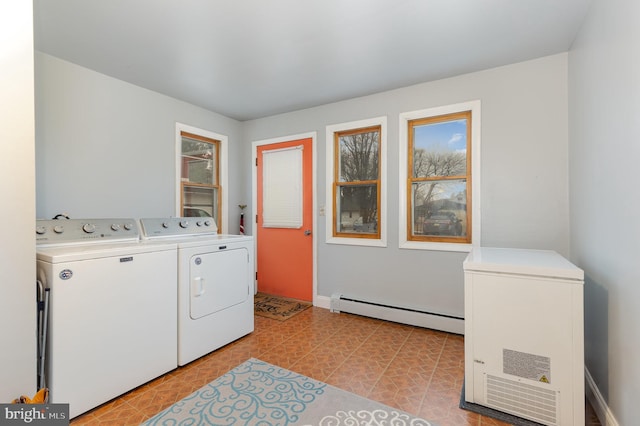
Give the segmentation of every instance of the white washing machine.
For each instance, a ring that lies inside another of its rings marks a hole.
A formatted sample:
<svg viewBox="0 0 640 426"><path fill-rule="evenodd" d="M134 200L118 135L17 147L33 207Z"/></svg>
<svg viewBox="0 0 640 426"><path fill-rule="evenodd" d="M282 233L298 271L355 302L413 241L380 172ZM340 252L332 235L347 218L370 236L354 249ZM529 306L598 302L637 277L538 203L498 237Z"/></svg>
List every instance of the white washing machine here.
<svg viewBox="0 0 640 426"><path fill-rule="evenodd" d="M141 243L138 223L132 219L98 219L84 220L73 219L69 220L38 220L36 227L37 276L40 286L49 289L48 328L43 376L50 391L50 403L69 403L70 417L75 417L175 368L177 364L177 345L176 244L167 243Z"/></svg>
<svg viewBox="0 0 640 426"><path fill-rule="evenodd" d="M210 218L152 218L140 220L144 240L174 241L177 245L178 281L178 364L182 366L239 338L251 333L254 329L254 244L253 237L249 236L218 234L214 220Z"/></svg>

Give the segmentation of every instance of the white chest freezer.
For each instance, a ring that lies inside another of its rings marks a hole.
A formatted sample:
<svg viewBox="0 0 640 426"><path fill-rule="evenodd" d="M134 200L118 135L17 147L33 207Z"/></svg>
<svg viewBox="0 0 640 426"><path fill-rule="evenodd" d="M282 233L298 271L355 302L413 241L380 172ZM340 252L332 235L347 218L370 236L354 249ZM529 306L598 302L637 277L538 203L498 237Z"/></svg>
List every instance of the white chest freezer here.
<svg viewBox="0 0 640 426"><path fill-rule="evenodd" d="M487 248L474 248L464 262L465 292L465 400L547 425L583 425L585 409L584 380L583 271L555 252L542 250Z"/></svg>

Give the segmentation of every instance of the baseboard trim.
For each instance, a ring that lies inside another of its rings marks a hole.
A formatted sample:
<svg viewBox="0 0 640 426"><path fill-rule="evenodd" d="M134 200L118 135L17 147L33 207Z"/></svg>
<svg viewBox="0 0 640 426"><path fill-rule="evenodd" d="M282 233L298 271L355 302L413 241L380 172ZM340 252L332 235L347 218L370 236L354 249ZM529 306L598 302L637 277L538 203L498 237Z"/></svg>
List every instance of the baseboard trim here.
<svg viewBox="0 0 640 426"><path fill-rule="evenodd" d="M355 300L340 297L336 302L335 295L330 298L320 296L316 296L314 302L314 306L325 308L335 312L346 312L399 323L464 335L464 320L461 318L444 316L421 311L417 311Z"/></svg>
<svg viewBox="0 0 640 426"><path fill-rule="evenodd" d="M619 426L619 424L612 413L587 368L585 367L586 396L594 410L602 426Z"/></svg>
<svg viewBox="0 0 640 426"><path fill-rule="evenodd" d="M331 298L329 297L317 295L316 296L314 300L314 306L330 310L330 306Z"/></svg>

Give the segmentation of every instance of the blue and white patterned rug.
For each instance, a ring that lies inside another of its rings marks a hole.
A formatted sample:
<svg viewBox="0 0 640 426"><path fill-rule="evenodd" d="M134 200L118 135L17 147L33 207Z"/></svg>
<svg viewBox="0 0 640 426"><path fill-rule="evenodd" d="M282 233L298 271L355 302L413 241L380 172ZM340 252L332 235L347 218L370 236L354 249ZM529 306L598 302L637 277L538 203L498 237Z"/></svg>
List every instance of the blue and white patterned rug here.
<svg viewBox="0 0 640 426"><path fill-rule="evenodd" d="M404 412L345 391L324 383L256 359L252 358L148 420L142 425L259 425L263 426L306 425L363 425L378 426L389 425L436 426L431 423Z"/></svg>

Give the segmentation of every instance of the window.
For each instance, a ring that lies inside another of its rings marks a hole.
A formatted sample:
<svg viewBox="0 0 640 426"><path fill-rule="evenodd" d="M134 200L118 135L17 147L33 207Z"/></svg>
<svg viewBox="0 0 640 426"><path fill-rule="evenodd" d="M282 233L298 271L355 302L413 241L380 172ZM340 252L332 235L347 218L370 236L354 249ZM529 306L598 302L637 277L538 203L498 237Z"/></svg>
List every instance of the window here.
<svg viewBox="0 0 640 426"><path fill-rule="evenodd" d="M385 131L386 119L373 119L327 127L327 191L327 209L331 211L327 215L327 241L342 244L371 245L386 245L385 219L384 162L386 136Z"/></svg>
<svg viewBox="0 0 640 426"><path fill-rule="evenodd" d="M179 198L178 215L188 217L214 217L218 228L222 233L223 227L223 185L222 160L221 155L223 143L220 136L193 128L183 129L187 126L178 126L179 179Z"/></svg>
<svg viewBox="0 0 640 426"><path fill-rule="evenodd" d="M404 171L406 186L401 188L404 222L400 233L405 237L403 242L405 248L429 248L451 250L466 250L473 244L479 243L474 238L480 235L474 229L479 223L474 217L478 210L473 207L479 199L475 190L479 183L475 181L478 155L474 155L479 149L479 135L475 135L479 128L474 121L479 121L479 103L471 103L401 115L400 125L406 129L402 136L405 166L400 168Z"/></svg>

